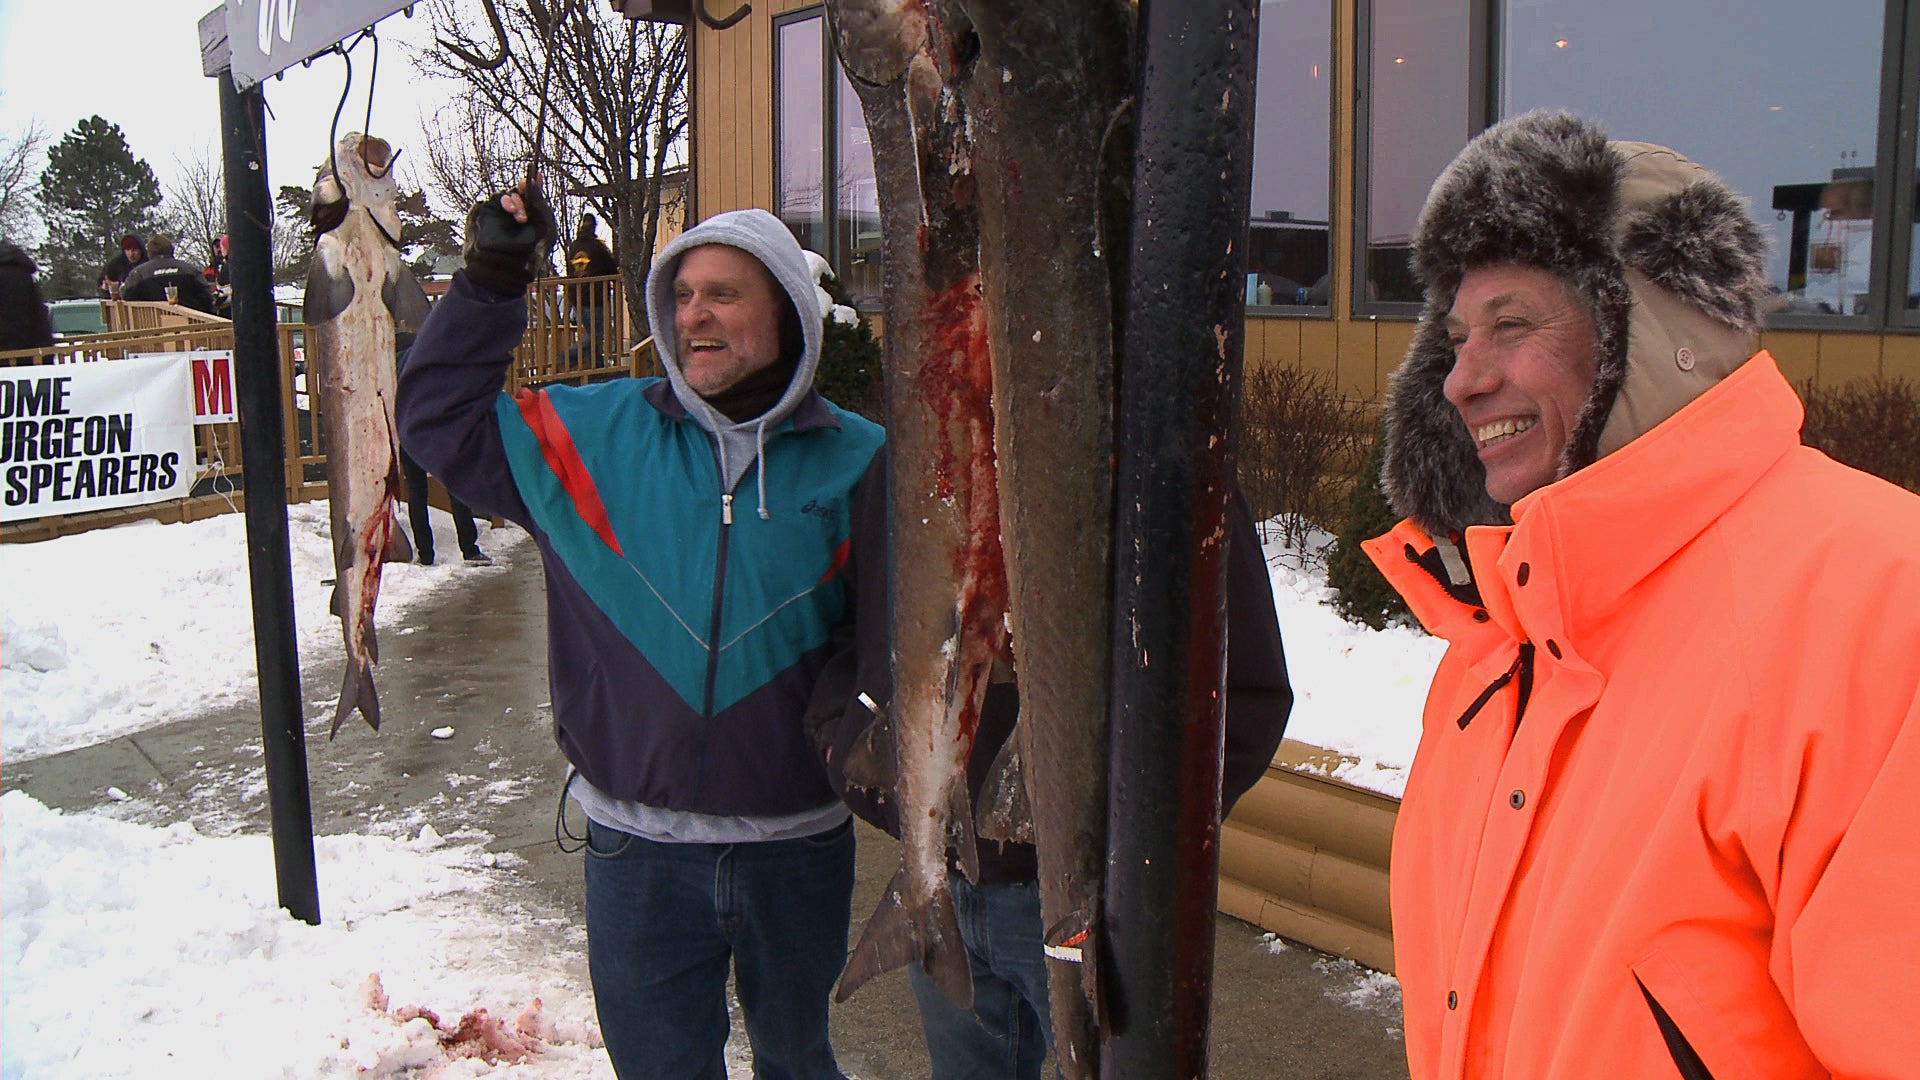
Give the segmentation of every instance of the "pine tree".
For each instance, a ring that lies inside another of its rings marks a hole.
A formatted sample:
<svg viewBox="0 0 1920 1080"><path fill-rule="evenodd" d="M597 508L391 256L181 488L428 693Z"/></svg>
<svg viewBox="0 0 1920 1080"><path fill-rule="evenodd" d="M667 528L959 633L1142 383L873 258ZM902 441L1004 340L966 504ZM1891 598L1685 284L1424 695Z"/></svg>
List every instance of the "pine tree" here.
<svg viewBox="0 0 1920 1080"><path fill-rule="evenodd" d="M1348 619L1379 629L1396 619L1412 619L1404 601L1387 582L1360 547L1361 542L1388 532L1398 522L1379 483L1386 442L1384 426L1376 437L1348 498L1346 515L1328 561L1328 582L1337 592L1336 605Z"/></svg>
<svg viewBox="0 0 1920 1080"><path fill-rule="evenodd" d="M132 234L144 236L154 228L154 212L162 198L155 172L143 161L134 157L119 127L96 115L81 122L49 150L37 193L48 234L39 254L46 269L45 290L49 297L95 296L102 267L118 250L120 236Z"/></svg>
<svg viewBox="0 0 1920 1080"><path fill-rule="evenodd" d="M819 284L829 293L835 307L855 311L855 321L849 324L836 319L830 311L825 318L821 355L816 372L815 389L824 397L843 408L878 422L884 422L883 357L881 345L874 337L868 320L853 308L846 290L836 277L827 276Z"/></svg>

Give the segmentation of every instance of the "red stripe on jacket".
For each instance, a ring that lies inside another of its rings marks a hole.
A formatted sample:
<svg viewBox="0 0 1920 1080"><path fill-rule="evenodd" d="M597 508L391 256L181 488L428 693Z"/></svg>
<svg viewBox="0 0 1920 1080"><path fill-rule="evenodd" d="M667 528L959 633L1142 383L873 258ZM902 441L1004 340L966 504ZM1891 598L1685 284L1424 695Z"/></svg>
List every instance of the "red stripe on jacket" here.
<svg viewBox="0 0 1920 1080"><path fill-rule="evenodd" d="M524 421L532 431L548 466L572 501L576 512L616 554L624 555L596 486L563 422L558 416L545 392L523 389L514 398Z"/></svg>

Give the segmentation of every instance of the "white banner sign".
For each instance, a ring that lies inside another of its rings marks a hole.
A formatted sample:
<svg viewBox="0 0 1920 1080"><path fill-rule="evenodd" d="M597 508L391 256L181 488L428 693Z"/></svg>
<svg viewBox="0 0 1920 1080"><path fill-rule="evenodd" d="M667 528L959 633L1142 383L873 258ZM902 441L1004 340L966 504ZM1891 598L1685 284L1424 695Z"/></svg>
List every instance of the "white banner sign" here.
<svg viewBox="0 0 1920 1080"><path fill-rule="evenodd" d="M411 5L415 0L224 0L232 76L236 88L242 91L340 42L393 13Z"/></svg>
<svg viewBox="0 0 1920 1080"><path fill-rule="evenodd" d="M189 494L195 467L192 373L187 353L160 356L0 370L0 518L9 521L157 502Z"/></svg>

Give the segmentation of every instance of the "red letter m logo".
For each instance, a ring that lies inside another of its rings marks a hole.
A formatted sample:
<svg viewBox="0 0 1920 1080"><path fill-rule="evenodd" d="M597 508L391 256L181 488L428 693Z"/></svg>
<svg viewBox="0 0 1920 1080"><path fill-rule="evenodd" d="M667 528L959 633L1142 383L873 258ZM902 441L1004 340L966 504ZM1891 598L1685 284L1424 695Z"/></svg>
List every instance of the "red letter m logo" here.
<svg viewBox="0 0 1920 1080"><path fill-rule="evenodd" d="M237 418L234 400L231 354L222 352L195 357L192 362L192 376L196 424L235 422Z"/></svg>

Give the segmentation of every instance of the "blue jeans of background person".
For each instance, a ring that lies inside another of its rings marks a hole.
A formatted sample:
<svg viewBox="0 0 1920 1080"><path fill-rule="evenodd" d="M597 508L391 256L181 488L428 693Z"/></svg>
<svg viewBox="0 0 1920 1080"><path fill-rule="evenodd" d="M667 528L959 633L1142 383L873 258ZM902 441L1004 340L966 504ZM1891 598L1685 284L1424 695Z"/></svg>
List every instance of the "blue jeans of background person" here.
<svg viewBox="0 0 1920 1080"><path fill-rule="evenodd" d="M729 1034L726 985L730 965L754 1057L755 1076L764 1080L843 1080L828 1039L828 1000L847 953L855 843L851 822L813 837L734 845L657 843L589 821L585 875L589 963L600 1027L616 1073L623 1080L727 1080L723 1049Z"/></svg>
<svg viewBox="0 0 1920 1080"><path fill-rule="evenodd" d="M915 963L907 966L918 1003L935 1080L1038 1080L1051 1039L1047 979L1043 949L1043 922L1036 884L974 886L958 873L950 874L961 935L968 951L975 999L971 1011L953 1005Z"/></svg>

